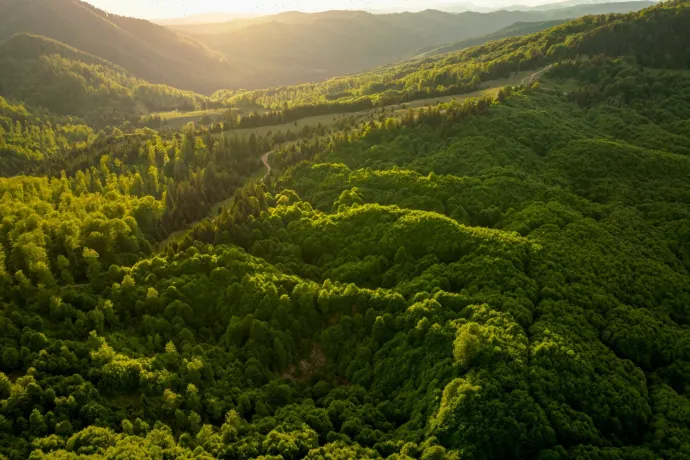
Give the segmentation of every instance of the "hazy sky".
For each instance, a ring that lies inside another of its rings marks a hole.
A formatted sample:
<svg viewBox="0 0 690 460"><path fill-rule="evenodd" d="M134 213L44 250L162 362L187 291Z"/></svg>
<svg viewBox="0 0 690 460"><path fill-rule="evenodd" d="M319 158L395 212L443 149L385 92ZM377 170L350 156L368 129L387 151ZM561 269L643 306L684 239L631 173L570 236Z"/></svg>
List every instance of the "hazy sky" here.
<svg viewBox="0 0 690 460"><path fill-rule="evenodd" d="M208 12L271 13L289 10L299 10L308 12L335 9L374 9L401 8L414 11L449 3L463 3L463 0L348 0L85 0L97 7L112 13L128 16L151 19L173 18ZM484 7L508 6L516 4L527 5L534 5L557 2L559 0L469 0L470 3Z"/></svg>

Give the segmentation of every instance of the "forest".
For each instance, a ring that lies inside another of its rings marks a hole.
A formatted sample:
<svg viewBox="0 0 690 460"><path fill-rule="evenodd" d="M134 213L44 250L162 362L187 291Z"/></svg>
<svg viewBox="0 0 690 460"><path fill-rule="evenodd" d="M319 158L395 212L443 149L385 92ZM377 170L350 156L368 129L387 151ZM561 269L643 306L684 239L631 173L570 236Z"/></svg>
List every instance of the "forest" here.
<svg viewBox="0 0 690 460"><path fill-rule="evenodd" d="M187 34L227 57L229 62L248 64L253 69L259 70L253 79L244 78L238 88L253 89L284 85L293 85L347 75L410 58L427 48L435 48L443 44L479 37L519 22L531 21L535 22L575 18L591 14L622 13L641 10L654 4L647 1L601 3L574 5L565 4L552 10L498 11L483 13L468 12L456 14L430 9L424 11L384 14L373 14L367 11L330 11L308 14L296 12L288 12L215 24L187 25L172 25L173 30ZM430 3L429 9L443 4Z"/></svg>
<svg viewBox="0 0 690 460"><path fill-rule="evenodd" d="M518 22L514 23L509 26L488 34L451 43L438 47L434 47L422 48L423 53L419 53L423 56L429 56L440 55L462 50L468 48L477 46L510 37L527 35L555 27L569 21L568 19L558 19L557 20L526 22Z"/></svg>
<svg viewBox="0 0 690 460"><path fill-rule="evenodd" d="M253 91L219 91L210 96L213 100L240 107L257 107L294 113L304 116L362 107L382 106L422 99L435 98L476 92L484 83L508 78L521 71L536 71L563 60L596 55L615 57L625 55L635 57L641 65L666 67L683 69L687 67L689 57L685 48L688 38L687 24L690 18L687 8L666 3L662 6L653 7L638 13L587 16L537 33L502 39L450 53L409 60L354 75L336 78L318 83L279 87Z"/></svg>
<svg viewBox="0 0 690 460"><path fill-rule="evenodd" d="M31 34L15 35L16 46L1 46L0 89L0 459L196 459L645 460L690 458L690 31L690 0L673 0L632 14L585 17L544 30L327 82L210 97L144 81L125 68L74 47ZM476 86L506 72L544 69L541 78L475 97L461 97L404 108L378 101L394 88L404 94L394 104L418 96L420 76L450 88L437 94L454 95L464 81ZM140 115L145 105L231 108L250 103L267 109L249 116L173 128ZM322 103L329 91L353 92L384 74L389 89L373 88L358 102L345 97ZM337 117L330 124L296 125L313 113Z"/></svg>
<svg viewBox="0 0 690 460"><path fill-rule="evenodd" d="M516 22L570 19L590 14L621 13L640 10L654 4L651 0L596 2L568 6L555 4L556 9L453 14L434 10L393 14L373 14L363 11L332 11L315 14L291 12L234 21L199 25L172 25L165 27L149 21L125 17L103 11L82 0L0 0L0 42L19 34L42 35L109 61L126 69L138 79L208 95L218 90L259 89L274 86L312 82L363 71L417 55L420 48L433 47L494 32Z"/></svg>

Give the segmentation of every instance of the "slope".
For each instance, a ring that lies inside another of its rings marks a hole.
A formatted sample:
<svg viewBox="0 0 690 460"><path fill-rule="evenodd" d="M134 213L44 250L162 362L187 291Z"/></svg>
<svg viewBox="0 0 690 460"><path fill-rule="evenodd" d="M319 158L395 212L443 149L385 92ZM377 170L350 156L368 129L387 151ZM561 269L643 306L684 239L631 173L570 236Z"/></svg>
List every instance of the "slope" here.
<svg viewBox="0 0 690 460"><path fill-rule="evenodd" d="M511 11L549 11L567 8L577 8L575 7L585 8L602 4L619 2L620 3L624 3L628 0L613 0L615 1L607 0L562 0L555 2L535 5L533 6L517 4L499 9Z"/></svg>
<svg viewBox="0 0 690 460"><path fill-rule="evenodd" d="M0 40L4 40L17 33L26 33L46 36L121 66L137 77L157 83L163 83L200 92L210 92L221 87L230 86L233 68L228 65L224 57L207 49L201 44L158 25L145 21L108 14L78 0L0 0ZM205 72L197 72L202 67Z"/></svg>
<svg viewBox="0 0 690 460"><path fill-rule="evenodd" d="M616 15L587 16L535 34L504 39L456 52L406 61L361 73L317 83L241 92L219 91L211 97L216 101L247 108L257 107L282 111L292 116L303 116L351 111L416 100L470 93L479 90L483 81L507 79L517 72L529 70L536 71L563 60L583 58L600 54L608 56L633 55L642 64L647 66L684 68L690 58L687 53L688 31L685 25L690 18L690 11L684 3L674 2L632 13ZM663 54L656 50L670 48Z"/></svg>
<svg viewBox="0 0 690 460"><path fill-rule="evenodd" d="M242 86L247 89L308 82L361 71L414 56L419 49L483 35L506 27L516 22L530 22L572 18L588 14L635 11L650 6L653 2L641 1L566 8L548 12L515 12L501 11L485 14L476 13L452 14L431 10L416 13L374 14L357 11L332 11L311 14L292 12L272 16L233 21L223 24L208 24L185 26L172 26L177 30L193 37L225 55L231 63L244 65L256 71L256 77Z"/></svg>
<svg viewBox="0 0 690 460"><path fill-rule="evenodd" d="M653 460L690 458L690 149L690 79L686 25L690 2L679 0L632 15L581 20L555 29L509 54L525 54L543 41L595 52L588 58L555 61L548 79L574 88L569 94L536 86L504 88L496 98L447 102L400 113L380 113L378 119L284 144L272 157L283 174L236 189L230 205L157 254L152 247L159 230L207 212L209 200L239 183L234 170L250 171L270 141L253 136L246 141L191 127L169 136L141 129L93 152L84 166L47 177L0 178L0 455L13 459L138 458L516 460ZM10 136L21 136L29 114L20 106L0 102L0 123L20 121Z"/></svg>
<svg viewBox="0 0 690 460"><path fill-rule="evenodd" d="M421 53L419 57L427 57L449 53L484 44L489 42L511 37L526 35L534 33L560 25L569 20L552 20L554 21L534 22L518 22L495 32L485 35L460 41L434 48L428 49L421 49Z"/></svg>
<svg viewBox="0 0 690 460"><path fill-rule="evenodd" d="M231 209L197 227L193 239L127 267L114 256L145 243L132 237L132 217L143 204L133 198L117 210L126 214L111 245L95 246L102 239L96 230L87 238L110 268L99 268L95 251L88 251L90 285L77 288L53 286L48 301L19 275L3 277L15 299L3 311L3 370L12 371L13 381L3 377L3 454L57 458L88 454L141 456L152 449L169 457L254 458L267 455L309 459L340 458L623 459L684 458L687 454L687 370L690 281L687 237L690 157L619 136L618 122L625 121L663 141L672 126L687 121L688 77L673 71L658 75L618 59L596 63L597 78L581 82L586 93L625 96L619 81L632 77L643 90L626 102L615 100L578 106L558 94L524 90L509 94L503 103L447 105L370 127L357 136L338 136L317 157L294 166L275 186L251 186L238 193ZM25 239L14 244L6 273L30 256ZM85 228L96 227L97 210L120 219L105 203L93 202L94 215ZM562 70L569 77L590 73L588 66ZM656 79L663 83L663 92L648 93ZM37 205L30 195L13 199ZM8 424L22 417L33 422Z"/></svg>
<svg viewBox="0 0 690 460"><path fill-rule="evenodd" d="M138 120L141 115L153 111L182 109L192 110L207 102L206 97L190 92L181 91L164 85L155 85L134 77L128 71L107 61L45 37L23 34L17 34L0 43L0 95L13 100L22 101L31 106L44 108L57 115L71 115L81 117L96 126Z"/></svg>

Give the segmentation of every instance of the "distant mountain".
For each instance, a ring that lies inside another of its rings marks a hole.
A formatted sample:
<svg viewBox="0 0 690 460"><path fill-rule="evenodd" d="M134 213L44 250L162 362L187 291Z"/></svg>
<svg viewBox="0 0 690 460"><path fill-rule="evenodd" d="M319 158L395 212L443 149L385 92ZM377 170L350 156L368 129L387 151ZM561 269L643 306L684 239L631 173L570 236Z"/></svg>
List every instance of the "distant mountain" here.
<svg viewBox="0 0 690 460"><path fill-rule="evenodd" d="M552 3L531 7L526 7L522 5L515 5L504 9L511 11L549 11L567 8L571 8L581 6L587 6L600 5L610 3L626 3L626 0L566 0L559 2ZM658 0L656 0L651 3L658 3Z"/></svg>
<svg viewBox="0 0 690 460"><path fill-rule="evenodd" d="M509 2L505 2L492 7L487 7L477 3L469 2L446 2L437 4L433 4L432 8L448 12L459 13L471 11L472 12L481 12L486 13L504 10L507 11L550 11L560 9L586 5L598 5L610 3L625 3L629 0L565 0L533 6L530 6L518 3L513 4Z"/></svg>
<svg viewBox="0 0 690 460"><path fill-rule="evenodd" d="M192 110L200 106L206 100L203 96L162 85L155 85L135 77L122 67L49 38L26 34L17 34L0 43L0 96L15 101L22 101L32 107L43 108L54 114L77 116L96 126L137 119L143 114L153 111L181 109Z"/></svg>
<svg viewBox="0 0 690 460"><path fill-rule="evenodd" d="M0 0L0 40L4 40L17 33L26 33L46 36L91 54L105 59L123 67L138 77L157 83L162 83L197 91L209 91L232 84L230 76L234 70L222 55L209 49L200 43L166 28L147 21L111 15L88 4L77 0Z"/></svg>
<svg viewBox="0 0 690 460"><path fill-rule="evenodd" d="M247 89L309 82L362 71L378 66L413 57L421 49L433 49L440 45L482 36L495 32L518 22L532 23L568 19L590 14L638 11L654 4L648 1L577 6L549 11L499 11L491 13L470 12L455 14L432 10L415 13L373 14L360 11L331 11L311 14L296 12L287 12L276 15L211 24L172 26L173 29L190 36L227 57L232 63L242 64L256 72L256 77L242 85Z"/></svg>
<svg viewBox="0 0 690 460"><path fill-rule="evenodd" d="M562 24L568 20L552 20L554 21L534 22L518 22L508 27L499 30L493 33L478 37L460 41L430 49L420 49L421 57L433 56L461 50L493 41L516 36L526 35L544 30Z"/></svg>
<svg viewBox="0 0 690 460"><path fill-rule="evenodd" d="M506 8L496 7L492 7L482 6L481 4L470 2L443 2L441 3L436 3L429 6L431 8L446 12L453 13L475 12L488 13L500 10Z"/></svg>
<svg viewBox="0 0 690 460"><path fill-rule="evenodd" d="M234 20L251 18L261 16L257 14L245 13L215 12L206 13L191 15L183 17L154 20L152 22L163 26L178 25L207 24L230 21Z"/></svg>
<svg viewBox="0 0 690 460"><path fill-rule="evenodd" d="M635 11L653 4L647 1L585 5L548 11L474 13L452 14L436 10L377 15L361 11L330 11L314 14L287 12L271 16L238 19L214 24L178 24L167 28L148 21L111 15L79 0L0 0L0 41L20 33L45 36L120 66L138 79L206 94L221 89L252 89L322 80L341 75L355 73L415 56L420 48L432 49L444 44L486 35L519 22L539 22L577 17L588 14Z"/></svg>

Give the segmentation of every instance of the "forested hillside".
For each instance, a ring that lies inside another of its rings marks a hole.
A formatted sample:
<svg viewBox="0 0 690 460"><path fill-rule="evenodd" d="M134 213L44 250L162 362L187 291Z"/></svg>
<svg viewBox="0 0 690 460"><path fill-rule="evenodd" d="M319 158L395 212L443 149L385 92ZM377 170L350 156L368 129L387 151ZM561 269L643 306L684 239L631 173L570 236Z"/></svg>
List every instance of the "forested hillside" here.
<svg viewBox="0 0 690 460"><path fill-rule="evenodd" d="M517 22L507 27L492 33L444 45L439 47L431 47L431 49L422 49L421 56L432 56L445 54L460 50L511 37L527 35L551 28L569 21L568 19L563 19L559 20L538 22Z"/></svg>
<svg viewBox="0 0 690 460"><path fill-rule="evenodd" d="M378 15L355 11L346 12L336 11L314 14L292 13L233 21L229 23L163 27L148 21L112 15L79 0L0 0L0 42L18 33L44 36L113 63L139 79L208 95L220 89L251 89L321 80L340 75L349 74L414 56L420 48L439 45L492 32L519 21L539 21L558 18L562 19L600 12L621 12L638 10L652 4L647 1L628 2L560 9L547 12L503 12L457 15L433 11L414 13Z"/></svg>
<svg viewBox="0 0 690 460"><path fill-rule="evenodd" d="M229 65L226 58L197 42L158 25L142 20L111 15L79 0L0 0L0 41L19 33L25 33L49 37L67 45L107 60L124 68L137 77L154 83L165 84L184 89L209 93L216 89L234 86L232 74L238 71L234 66ZM205 72L198 72L201 67Z"/></svg>
<svg viewBox="0 0 690 460"><path fill-rule="evenodd" d="M504 87L493 96L451 99L408 108L378 106L359 118L345 110L328 124L242 128L227 123L189 124L180 129L145 128L126 122L128 105L112 105L111 125L101 128L93 121L35 100L22 81L49 69L110 96L106 103L123 100L136 79L114 64L46 39L23 35L1 53L14 68L0 67L2 92L12 83L13 99L0 102L0 459L143 458L478 460L682 460L690 458L690 34L690 0L677 0L633 14L583 18L527 37L511 38L437 58L405 63L388 83L426 78L440 95L439 85L475 85L520 69L542 69L542 80ZM284 122L324 98L326 84L273 89L241 102L278 107L262 119ZM339 81L347 92L395 70L390 68ZM375 87L365 99L378 104L391 88ZM96 112L101 101L89 93L77 102ZM261 157L272 167L265 177Z"/></svg>
<svg viewBox="0 0 690 460"><path fill-rule="evenodd" d="M636 11L654 4L648 1L579 6L548 11L500 11L489 13L472 13L452 14L434 10L429 10L416 13L374 14L358 11L330 11L312 14L289 12L273 16L236 20L221 24L172 26L178 30L197 39L209 47L222 53L233 63L247 63L251 68L260 70L254 80L241 86L246 89L309 82L362 71L378 66L413 57L422 49L460 40L482 36L520 21L527 22L574 18L589 14Z"/></svg>
<svg viewBox="0 0 690 460"><path fill-rule="evenodd" d="M652 7L641 12L617 15L587 16L541 32L525 36L507 38L457 52L407 61L354 75L336 78L324 82L251 91L219 91L212 96L213 101L243 107L256 107L282 111L287 118L326 113L345 112L422 99L437 98L475 92L481 88L484 82L506 79L521 71L540 71L561 60L602 54L611 57L626 55L634 56L642 65L678 68L686 68L690 59L686 45L690 39L687 25L690 21L690 11L683 5L671 5Z"/></svg>
<svg viewBox="0 0 690 460"><path fill-rule="evenodd" d="M156 85L136 78L124 69L104 60L44 37L19 33L0 43L0 95L12 100L21 101L36 108L43 108L55 114L78 116L99 127L124 121L137 122L141 116L153 111L172 110L190 110L211 105L206 97L187 91L183 91L164 85Z"/></svg>

